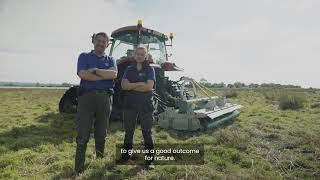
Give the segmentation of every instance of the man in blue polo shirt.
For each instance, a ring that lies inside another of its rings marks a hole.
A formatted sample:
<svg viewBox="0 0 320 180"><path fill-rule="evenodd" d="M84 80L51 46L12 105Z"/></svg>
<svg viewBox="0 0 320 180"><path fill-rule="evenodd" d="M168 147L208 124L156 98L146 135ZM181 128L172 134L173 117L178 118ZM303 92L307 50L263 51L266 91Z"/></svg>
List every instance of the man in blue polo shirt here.
<svg viewBox="0 0 320 180"><path fill-rule="evenodd" d="M103 158L105 142L106 132L111 111L112 105L112 97L114 84L113 80L117 77L117 67L113 58L105 55L104 51L108 45L109 38L105 32L99 32L101 33L94 34L92 38L92 42L94 45L94 50L88 53L81 53L78 59L77 74L81 79L78 98L77 131L76 143L77 143L75 162L75 170L77 175L84 171L85 155L87 145L90 135L90 130L94 124L94 132L96 155L97 158Z"/></svg>

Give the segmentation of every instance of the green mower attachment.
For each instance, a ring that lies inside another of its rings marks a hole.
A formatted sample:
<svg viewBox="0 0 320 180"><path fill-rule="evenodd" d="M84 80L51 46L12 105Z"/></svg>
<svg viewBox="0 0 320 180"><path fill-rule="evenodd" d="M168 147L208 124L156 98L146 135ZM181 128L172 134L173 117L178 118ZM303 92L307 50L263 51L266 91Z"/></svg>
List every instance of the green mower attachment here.
<svg viewBox="0 0 320 180"><path fill-rule="evenodd" d="M225 97L213 96L209 96L209 93L215 93L211 90L193 80L189 78L183 78L184 81L181 87L181 96L177 103L177 107L170 107L166 108L165 112L161 113L159 117L158 123L160 127L167 129L172 129L189 131L193 131L211 129L216 127L220 124L231 120L239 116L240 112L238 111L242 106L237 104L227 103ZM193 86L194 98L188 99L183 95L185 90L185 84L189 82ZM202 98L197 98L196 86L208 97Z"/></svg>

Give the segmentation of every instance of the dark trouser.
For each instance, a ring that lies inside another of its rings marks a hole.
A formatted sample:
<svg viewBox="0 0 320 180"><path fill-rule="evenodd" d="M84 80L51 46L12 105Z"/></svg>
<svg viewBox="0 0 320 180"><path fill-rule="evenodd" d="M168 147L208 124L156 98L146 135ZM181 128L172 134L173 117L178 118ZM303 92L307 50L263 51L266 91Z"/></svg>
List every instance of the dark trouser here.
<svg viewBox="0 0 320 180"><path fill-rule="evenodd" d="M112 96L104 92L88 92L78 97L77 131L77 135L76 140L77 145L75 161L75 171L78 173L84 171L85 154L90 135L90 131L94 122L94 133L96 154L97 158L103 158L105 142L106 132L108 126L112 105Z"/></svg>
<svg viewBox="0 0 320 180"><path fill-rule="evenodd" d="M133 137L137 122L138 119L140 122L141 127L144 140L145 148L145 149L149 150L149 151L154 148L152 137L152 133L151 128L152 130L153 116L153 112L140 112L136 110L132 109L125 109L123 115L123 120L125 132L124 147L124 149L129 150L127 149L132 149L133 143ZM127 160L131 157L127 154L123 154L121 159ZM153 153L147 153L146 156L153 156Z"/></svg>

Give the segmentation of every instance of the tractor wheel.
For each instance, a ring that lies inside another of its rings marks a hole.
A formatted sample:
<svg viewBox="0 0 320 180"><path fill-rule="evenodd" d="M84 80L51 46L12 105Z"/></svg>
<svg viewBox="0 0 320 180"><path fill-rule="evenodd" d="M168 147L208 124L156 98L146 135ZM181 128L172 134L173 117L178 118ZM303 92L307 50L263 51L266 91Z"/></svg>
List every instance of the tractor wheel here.
<svg viewBox="0 0 320 180"><path fill-rule="evenodd" d="M78 86L74 86L74 87L69 88L65 93L60 100L59 105L59 112L62 113L76 113L77 111L77 106L78 102L77 102Z"/></svg>
<svg viewBox="0 0 320 180"><path fill-rule="evenodd" d="M77 111L77 107L73 104L71 99L70 98L66 98L63 105L63 110L64 108L65 113L76 113Z"/></svg>

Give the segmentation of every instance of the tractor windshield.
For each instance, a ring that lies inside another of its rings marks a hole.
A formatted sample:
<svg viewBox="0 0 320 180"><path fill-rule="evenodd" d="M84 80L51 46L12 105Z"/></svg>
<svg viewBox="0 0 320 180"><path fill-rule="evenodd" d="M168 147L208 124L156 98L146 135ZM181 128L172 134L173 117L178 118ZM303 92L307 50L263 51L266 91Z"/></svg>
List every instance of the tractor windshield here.
<svg viewBox="0 0 320 180"><path fill-rule="evenodd" d="M149 59L152 59L154 63L161 64L166 61L166 54L164 41L163 41L159 38L151 34L141 34L139 40L138 39L138 34L136 33L125 33L115 38L110 51L110 55L114 57L117 60L127 57L134 56L134 51L138 44L143 46L147 48L149 56Z"/></svg>

